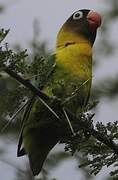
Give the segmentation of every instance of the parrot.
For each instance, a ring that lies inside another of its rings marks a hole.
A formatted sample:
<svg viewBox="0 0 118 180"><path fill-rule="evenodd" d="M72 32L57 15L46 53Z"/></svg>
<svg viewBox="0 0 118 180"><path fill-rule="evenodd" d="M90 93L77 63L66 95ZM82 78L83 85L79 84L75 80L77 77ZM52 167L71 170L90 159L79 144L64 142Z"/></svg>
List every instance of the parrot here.
<svg viewBox="0 0 118 180"><path fill-rule="evenodd" d="M54 70L50 74L47 81L41 89L41 91L50 97L55 97L59 99L63 107L68 109L78 117L80 113L84 111L89 99L91 89L92 77L92 48L95 40L98 27L101 25L101 17L99 13L93 10L86 9L78 10L71 15L62 26L57 35L55 53L49 58L54 66ZM26 108L23 117L23 121L19 141L18 145L17 156L22 156L27 154L28 156L31 169L34 176L38 175L41 171L45 161L49 153L57 143L61 140L64 129L61 124L60 119L64 119L64 112L56 101L55 98L51 98L46 101L50 108L54 110L53 113L46 107L44 103L42 103L41 99L36 96L34 96L29 102L28 106Z"/></svg>

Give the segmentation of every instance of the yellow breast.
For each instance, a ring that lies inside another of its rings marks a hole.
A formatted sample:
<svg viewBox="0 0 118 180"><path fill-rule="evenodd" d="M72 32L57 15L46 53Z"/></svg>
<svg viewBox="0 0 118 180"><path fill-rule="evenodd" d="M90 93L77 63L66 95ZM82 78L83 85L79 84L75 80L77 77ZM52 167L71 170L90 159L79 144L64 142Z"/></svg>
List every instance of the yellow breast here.
<svg viewBox="0 0 118 180"><path fill-rule="evenodd" d="M79 43L81 44L75 43L77 44L71 44L65 47L61 47L57 48L56 54L56 58L57 64L61 64L67 69L71 72L76 75L79 75L80 78L84 76L88 76L90 79L92 68L92 49L90 45L91 44L85 43Z"/></svg>

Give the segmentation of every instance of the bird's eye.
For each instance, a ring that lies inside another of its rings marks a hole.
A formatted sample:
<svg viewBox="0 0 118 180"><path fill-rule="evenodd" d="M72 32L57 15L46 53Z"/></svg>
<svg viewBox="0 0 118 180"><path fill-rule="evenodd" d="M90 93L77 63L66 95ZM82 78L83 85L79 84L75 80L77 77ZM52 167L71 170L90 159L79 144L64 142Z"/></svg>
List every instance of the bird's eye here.
<svg viewBox="0 0 118 180"><path fill-rule="evenodd" d="M73 18L75 20L77 20L83 17L83 13L80 11L78 11L74 13Z"/></svg>

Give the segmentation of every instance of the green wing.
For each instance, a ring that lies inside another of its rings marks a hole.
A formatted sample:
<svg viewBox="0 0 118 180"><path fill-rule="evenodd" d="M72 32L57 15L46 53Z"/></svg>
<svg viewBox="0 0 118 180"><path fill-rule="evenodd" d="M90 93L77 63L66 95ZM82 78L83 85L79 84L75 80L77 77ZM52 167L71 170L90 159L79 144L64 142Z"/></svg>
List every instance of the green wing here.
<svg viewBox="0 0 118 180"><path fill-rule="evenodd" d="M35 96L33 96L29 101L29 102L25 109L22 120L21 132L20 133L18 145L17 151L17 155L18 157L22 156L26 154L24 147L22 147L23 139L22 135L24 127L24 121L25 123L28 119L30 115L31 109L32 111L32 107L33 105L35 100Z"/></svg>
<svg viewBox="0 0 118 180"><path fill-rule="evenodd" d="M38 66L35 65L36 68L37 66L37 69L35 69L36 74L35 75L35 79L33 79L33 83L41 89L44 87L47 82L49 78L53 72L55 68L56 63L55 62L55 55L51 55L53 56L49 56L44 58L40 58L40 61ZM29 102L25 109L22 120L22 125L20 134L18 143L17 154L18 157L22 156L26 154L24 147L22 147L23 141L23 135L22 135L23 133L24 125L28 120L34 104L36 100L36 96L35 95L30 98L32 99L29 99Z"/></svg>

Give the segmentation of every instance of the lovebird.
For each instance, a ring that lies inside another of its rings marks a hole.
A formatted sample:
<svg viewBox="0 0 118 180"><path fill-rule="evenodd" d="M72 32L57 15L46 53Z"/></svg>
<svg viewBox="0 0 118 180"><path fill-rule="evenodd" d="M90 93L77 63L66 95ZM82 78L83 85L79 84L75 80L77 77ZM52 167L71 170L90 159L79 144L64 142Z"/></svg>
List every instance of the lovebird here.
<svg viewBox="0 0 118 180"><path fill-rule="evenodd" d="M45 102L54 110L59 119L42 103L40 99L37 97L32 98L25 111L23 123L19 141L17 155L20 156L27 154L28 156L31 169L34 176L39 174L47 157L49 153L56 144L63 138L62 135L64 133L64 129L59 120L60 119L64 119L67 114L64 114L64 108L68 109L78 117L82 113L86 107L89 99L91 87L92 75L92 48L96 37L97 29L101 24L101 18L100 14L92 10L83 9L77 11L72 14L62 26L57 35L56 48L55 53L53 56L53 60L55 67L44 86L40 89L49 97L54 97L58 98L60 103L56 103L55 98L51 98ZM51 59L52 62L52 56Z"/></svg>

